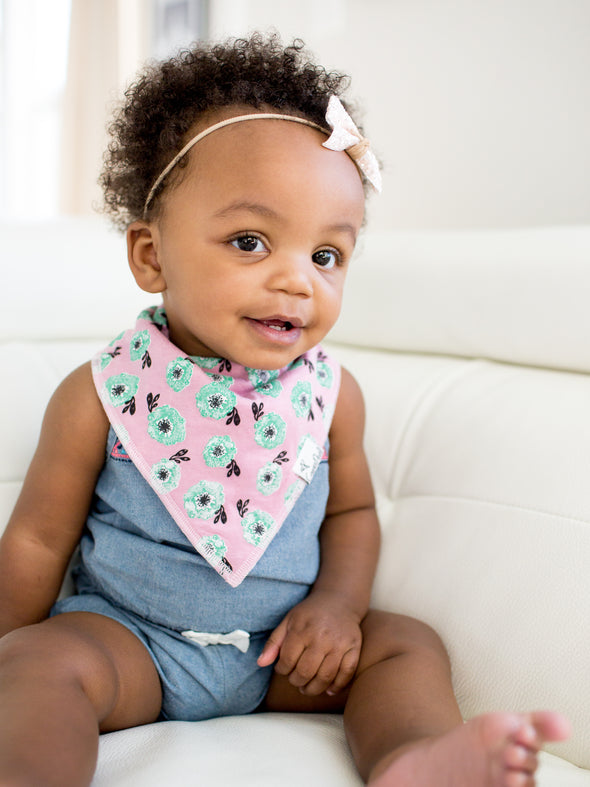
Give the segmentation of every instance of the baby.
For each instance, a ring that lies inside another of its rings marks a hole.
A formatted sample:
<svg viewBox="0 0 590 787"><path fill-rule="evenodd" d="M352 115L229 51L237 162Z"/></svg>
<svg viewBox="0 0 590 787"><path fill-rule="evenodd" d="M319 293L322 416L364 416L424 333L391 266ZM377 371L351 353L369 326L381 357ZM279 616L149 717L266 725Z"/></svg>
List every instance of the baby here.
<svg viewBox="0 0 590 787"><path fill-rule="evenodd" d="M364 218L366 191L381 188L378 162L341 99L348 80L313 63L298 42L285 48L275 36L195 46L175 59L147 68L131 88L114 122L102 180L108 212L126 234L129 265L139 287L162 300L59 386L48 406L38 447L0 546L0 786L89 785L95 768L99 733L166 719L196 720L261 710L343 712L347 737L361 778L375 787L517 787L534 784L538 750L545 741L566 738L569 724L557 713L494 713L463 722L452 689L449 661L438 636L422 622L368 607L379 548L379 528L363 444L363 402L358 384L320 345L338 317L346 274ZM56 602L69 559L80 546L75 596Z"/></svg>

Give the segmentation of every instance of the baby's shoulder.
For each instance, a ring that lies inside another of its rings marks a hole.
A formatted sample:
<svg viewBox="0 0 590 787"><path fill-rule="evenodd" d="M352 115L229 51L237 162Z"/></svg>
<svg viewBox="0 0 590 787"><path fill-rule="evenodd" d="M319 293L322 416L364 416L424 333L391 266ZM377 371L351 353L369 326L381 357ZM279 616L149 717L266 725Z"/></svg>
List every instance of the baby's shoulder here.
<svg viewBox="0 0 590 787"><path fill-rule="evenodd" d="M338 442L342 439L348 442L357 438L362 439L365 420L365 409L362 391L360 386L355 378L346 368L342 367L341 372L341 380L337 403L330 431L330 437L331 443Z"/></svg>
<svg viewBox="0 0 590 787"><path fill-rule="evenodd" d="M90 363L85 363L73 371L59 384L50 401L45 414L44 427L51 432L55 430L60 432L62 441L74 440L79 444L105 444L109 422L98 396L94 382Z"/></svg>
<svg viewBox="0 0 590 787"><path fill-rule="evenodd" d="M97 394L92 374L91 363L86 362L69 373L57 387L52 398L57 404L61 404L78 405L91 408L95 404L100 405L100 401Z"/></svg>
<svg viewBox="0 0 590 787"><path fill-rule="evenodd" d="M362 406L364 409L364 403L362 391L358 382L351 372L344 367L341 367L341 381L338 402L347 405L351 405L357 407Z"/></svg>

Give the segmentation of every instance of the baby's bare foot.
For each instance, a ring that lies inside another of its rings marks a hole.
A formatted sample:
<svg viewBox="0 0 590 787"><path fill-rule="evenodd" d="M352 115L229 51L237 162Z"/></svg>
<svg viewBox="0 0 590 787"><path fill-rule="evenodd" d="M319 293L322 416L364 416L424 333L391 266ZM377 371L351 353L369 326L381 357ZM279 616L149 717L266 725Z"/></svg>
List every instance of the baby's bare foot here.
<svg viewBox="0 0 590 787"><path fill-rule="evenodd" d="M477 717L443 736L411 744L376 767L369 781L370 787L532 787L536 784L534 775L538 765L537 754L544 742L562 740L568 737L570 728L566 719L559 714L546 712L528 714L494 713Z"/></svg>

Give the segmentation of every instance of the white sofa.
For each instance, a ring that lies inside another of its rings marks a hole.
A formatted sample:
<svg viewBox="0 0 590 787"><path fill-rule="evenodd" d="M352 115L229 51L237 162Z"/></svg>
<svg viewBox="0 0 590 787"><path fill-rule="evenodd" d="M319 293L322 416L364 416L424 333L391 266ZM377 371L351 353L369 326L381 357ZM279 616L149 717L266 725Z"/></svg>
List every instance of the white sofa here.
<svg viewBox="0 0 590 787"><path fill-rule="evenodd" d="M590 226L489 232L395 232L363 238L351 271L343 314L331 337L333 348L364 388L368 413L366 438L383 528L383 549L374 592L374 605L423 618L438 630L451 653L456 691L465 717L491 709L557 708L571 717L573 738L544 753L537 783L543 787L581 787L590 781ZM150 298L137 291L126 268L124 241L98 220L66 220L45 224L0 225L5 300L0 328L1 387L0 522L6 521L35 445L44 406L58 380L133 319ZM345 744L339 716L259 715L194 723L163 723L103 736L94 787L204 786L233 781L241 785L349 787L360 784Z"/></svg>

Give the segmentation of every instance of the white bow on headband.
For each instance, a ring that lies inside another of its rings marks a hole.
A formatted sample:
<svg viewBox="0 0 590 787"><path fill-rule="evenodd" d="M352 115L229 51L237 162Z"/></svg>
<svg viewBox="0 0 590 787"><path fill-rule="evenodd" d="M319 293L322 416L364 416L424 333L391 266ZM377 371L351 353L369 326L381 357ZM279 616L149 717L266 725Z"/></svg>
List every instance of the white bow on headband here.
<svg viewBox="0 0 590 787"><path fill-rule="evenodd" d="M370 149L369 141L363 136L337 96L332 95L329 100L325 118L328 124L333 130L331 135L327 141L322 143L324 147L336 151L346 151L376 190L381 193L382 187L382 182L379 164L375 155Z"/></svg>

